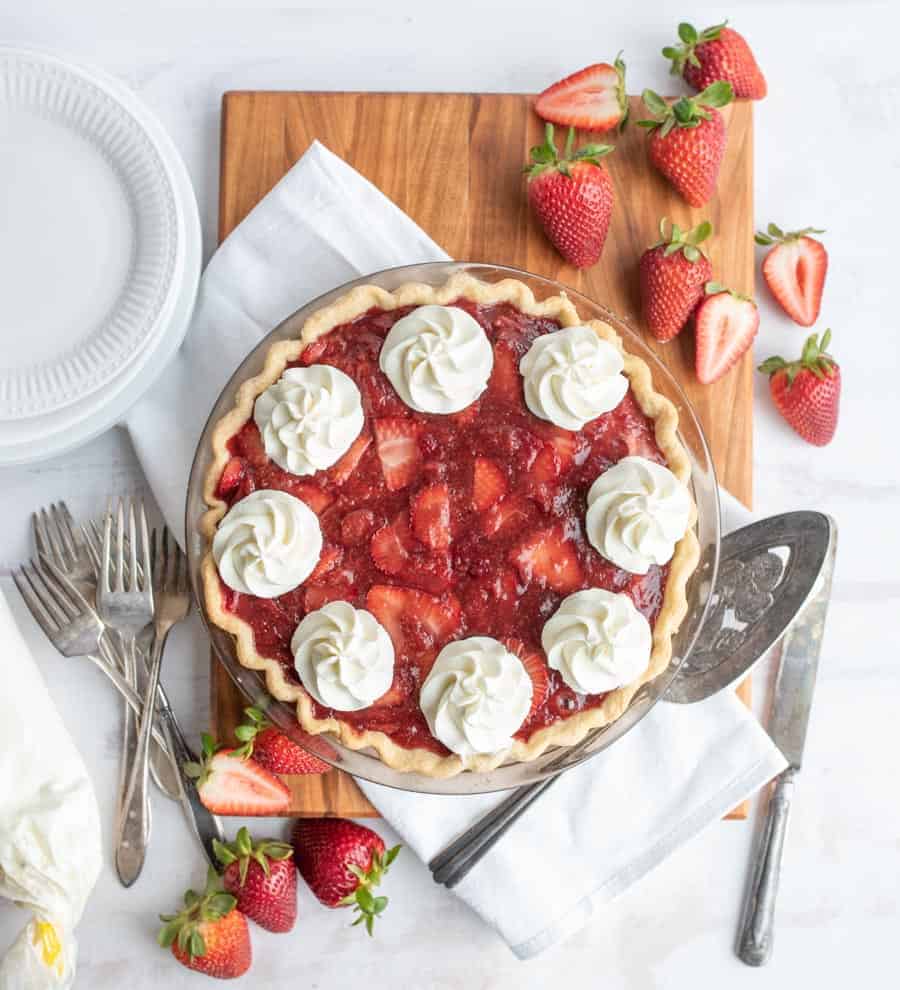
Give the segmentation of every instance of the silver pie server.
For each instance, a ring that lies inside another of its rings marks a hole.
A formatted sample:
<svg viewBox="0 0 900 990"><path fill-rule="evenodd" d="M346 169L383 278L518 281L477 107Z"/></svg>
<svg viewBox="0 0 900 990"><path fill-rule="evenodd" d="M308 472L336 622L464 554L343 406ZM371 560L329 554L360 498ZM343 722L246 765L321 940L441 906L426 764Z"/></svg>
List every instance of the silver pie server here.
<svg viewBox="0 0 900 990"><path fill-rule="evenodd" d="M770 735L788 761L788 768L777 777L771 790L766 818L755 852L737 945L737 955L749 966L762 966L771 957L774 929L774 912L795 778L801 767L831 589L837 534L833 521L824 516L830 525L828 554L811 599L784 638L781 649L781 660L775 684L773 705L769 728Z"/></svg>
<svg viewBox="0 0 900 990"><path fill-rule="evenodd" d="M696 643L661 700L684 704L702 701L740 680L778 642L805 607L833 553L834 523L820 512L799 511L766 518L728 534L720 543L719 569L708 613ZM428 863L435 881L451 888L457 885L536 799L562 775L558 773L536 783L518 789L458 837ZM572 757L589 745L604 728L599 728L562 756L559 771L572 764ZM701 582L712 580L712 556L702 559L693 580Z"/></svg>

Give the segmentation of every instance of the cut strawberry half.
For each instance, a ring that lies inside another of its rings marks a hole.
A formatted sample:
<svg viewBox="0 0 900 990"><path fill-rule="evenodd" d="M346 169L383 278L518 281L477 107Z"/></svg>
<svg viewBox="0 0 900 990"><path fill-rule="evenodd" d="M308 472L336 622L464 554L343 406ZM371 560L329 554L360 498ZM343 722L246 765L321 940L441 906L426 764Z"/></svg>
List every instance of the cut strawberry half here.
<svg viewBox="0 0 900 990"><path fill-rule="evenodd" d="M501 533L507 535L512 533L534 519L537 513L534 503L529 499L520 495L513 494L506 496L485 512L482 528L485 535L491 537Z"/></svg>
<svg viewBox="0 0 900 990"><path fill-rule="evenodd" d="M522 640L507 638L502 641L507 649L521 660L532 681L533 688L532 693L531 707L526 720L543 704L549 692L549 669L542 653L539 649L527 646Z"/></svg>
<svg viewBox="0 0 900 990"><path fill-rule="evenodd" d="M473 493L472 500L475 509L481 511L488 509L507 493L507 481L505 473L495 462L487 458L477 457L474 462L473 473Z"/></svg>
<svg viewBox="0 0 900 990"><path fill-rule="evenodd" d="M822 243L807 234L823 232L812 228L785 234L775 224L769 224L768 233L760 233L756 235L757 244L774 245L763 262L762 272L769 289L789 317L801 326L809 327L815 323L819 315L822 295L828 264L827 251Z"/></svg>
<svg viewBox="0 0 900 990"><path fill-rule="evenodd" d="M344 552L342 548L331 546L325 546L321 553L317 564L307 579L309 583L314 583L322 578L339 565L343 557Z"/></svg>
<svg viewBox="0 0 900 990"><path fill-rule="evenodd" d="M459 602L451 595L436 597L415 589L383 585L374 585L367 594L366 603L367 608L388 632L398 654L405 654L413 648L416 652L439 649L459 628L462 614Z"/></svg>
<svg viewBox="0 0 900 990"><path fill-rule="evenodd" d="M759 326L759 315L757 307L752 300L728 291L715 291L703 300L696 314L696 355L695 360L697 379L704 384L709 384L723 377L751 347ZM720 287L713 286L714 291Z"/></svg>
<svg viewBox="0 0 900 990"><path fill-rule="evenodd" d="M419 540L432 549L437 550L446 550L451 543L449 489L445 483L431 484L417 493L412 499L410 505L413 532Z"/></svg>
<svg viewBox="0 0 900 990"><path fill-rule="evenodd" d="M245 759L232 755L233 749L217 749L208 735L203 737L203 763L186 763L185 772L198 780L198 793L204 806L215 814L249 816L269 816L282 814L289 807L290 791L281 780L250 758Z"/></svg>
<svg viewBox="0 0 900 990"><path fill-rule="evenodd" d="M217 496L224 499L236 489L242 479L245 469L243 460L239 457L232 457L226 464L219 481L216 491Z"/></svg>
<svg viewBox="0 0 900 990"><path fill-rule="evenodd" d="M346 453L329 469L328 474L331 481L337 486L341 486L351 477L372 441L371 436L366 432L357 437Z"/></svg>
<svg viewBox="0 0 900 990"><path fill-rule="evenodd" d="M392 491L401 490L413 482L417 475L421 458L418 442L420 425L410 420L389 418L375 420L373 425L377 452L381 461L383 474L387 488Z"/></svg>
<svg viewBox="0 0 900 990"><path fill-rule="evenodd" d="M625 63L618 56L613 65L602 63L591 65L555 83L543 91L536 100L535 109L541 118L552 123L597 132L601 132L624 127L628 116L628 102L625 93Z"/></svg>
<svg viewBox="0 0 900 990"><path fill-rule="evenodd" d="M537 456L529 472L529 479L536 484L542 484L554 481L571 468L575 460L575 453L578 447L578 440L576 434L558 430L548 441Z"/></svg>
<svg viewBox="0 0 900 990"><path fill-rule="evenodd" d="M519 360L512 348L501 341L494 345L494 360L492 373L489 382L489 388L496 396L516 405L522 401L523 390L522 381L518 366Z"/></svg>
<svg viewBox="0 0 900 990"><path fill-rule="evenodd" d="M389 524L376 531L372 538L370 552L376 567L384 573L394 575L400 573L407 564L414 545L407 512L402 512Z"/></svg>
<svg viewBox="0 0 900 990"><path fill-rule="evenodd" d="M341 520L340 529L340 538L342 543L347 546L356 546L365 544L372 536L378 527L379 519L372 510L364 508L351 511Z"/></svg>
<svg viewBox="0 0 900 990"><path fill-rule="evenodd" d="M542 584L561 594L567 594L577 590L582 581L582 571L574 545L565 539L557 527L539 531L528 537L511 551L510 560L518 569L523 580Z"/></svg>

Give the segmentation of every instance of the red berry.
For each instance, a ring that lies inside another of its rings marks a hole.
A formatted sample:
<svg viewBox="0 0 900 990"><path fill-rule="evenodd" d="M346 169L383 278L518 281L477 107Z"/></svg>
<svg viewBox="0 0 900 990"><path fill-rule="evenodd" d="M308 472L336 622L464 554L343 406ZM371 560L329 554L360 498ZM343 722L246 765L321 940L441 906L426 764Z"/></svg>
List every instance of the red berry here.
<svg viewBox="0 0 900 990"><path fill-rule="evenodd" d="M774 245L766 256L762 268L764 278L771 292L786 313L800 326L811 327L818 319L828 263L828 256L824 244L808 235L823 232L814 228L806 228L799 231L784 233L774 224L770 224L766 233L760 232L756 235L757 244Z"/></svg>
<svg viewBox="0 0 900 990"><path fill-rule="evenodd" d="M697 378L702 384L710 384L725 375L751 347L759 326L759 314L755 303L749 299L728 291L718 291L705 297L696 313L696 351L695 362Z"/></svg>
<svg viewBox="0 0 900 990"><path fill-rule="evenodd" d="M224 867L222 878L224 888L236 898L238 910L262 927L270 931L281 933L293 930L297 914L297 874L293 859L293 848L288 844L268 839L254 844L247 829L243 827L238 831L235 841L228 844L213 840L216 857Z"/></svg>
<svg viewBox="0 0 900 990"><path fill-rule="evenodd" d="M566 77L547 88L536 99L535 110L544 120L558 125L569 126L584 130L601 132L623 127L628 117L628 100L625 88L625 63L618 56L612 66L606 63L594 64Z"/></svg>
<svg viewBox="0 0 900 990"><path fill-rule="evenodd" d="M720 80L731 84L736 98L761 99L767 95L767 83L748 44L742 35L722 23L698 32L691 24L683 23L677 28L682 45L663 48L663 55L672 60L674 74L683 74L685 81L699 91Z"/></svg>

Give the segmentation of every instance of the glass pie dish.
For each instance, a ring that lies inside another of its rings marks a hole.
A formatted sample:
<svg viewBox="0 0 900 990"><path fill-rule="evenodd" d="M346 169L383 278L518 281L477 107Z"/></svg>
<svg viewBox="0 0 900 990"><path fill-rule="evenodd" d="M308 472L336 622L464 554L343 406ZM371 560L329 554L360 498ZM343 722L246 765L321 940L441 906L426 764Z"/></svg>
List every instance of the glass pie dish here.
<svg viewBox="0 0 900 990"><path fill-rule="evenodd" d="M347 283L309 302L266 336L242 362L218 398L198 444L189 482L186 510L187 548L192 582L216 655L249 703L265 708L273 723L316 756L352 775L405 790L430 793L477 793L502 790L532 783L582 762L610 745L639 722L663 695L694 644L706 614L717 568L720 538L717 487L712 461L700 424L678 384L633 331L602 306L559 283L514 268L481 264L441 262L390 269ZM692 471L691 488L697 511L696 535L700 546L701 564L687 585L688 612L672 642L672 659L667 669L640 689L625 712L616 721L593 731L575 746L551 748L529 762L510 762L488 772L465 771L452 777L440 778L390 768L373 752L349 749L328 733L312 736L300 729L294 707L270 698L263 674L240 665L232 636L210 621L202 592L201 564L208 548L199 523L207 508L203 496L204 481L213 459L211 436L215 424L233 407L238 386L261 371L268 350L275 341L297 338L306 319L358 285L373 284L390 291L413 281L438 287L461 272L488 284L512 277L527 285L538 299L566 293L584 320L597 319L610 324L622 338L626 350L643 359L651 370L654 387L675 405L679 418L678 436L689 457Z"/></svg>

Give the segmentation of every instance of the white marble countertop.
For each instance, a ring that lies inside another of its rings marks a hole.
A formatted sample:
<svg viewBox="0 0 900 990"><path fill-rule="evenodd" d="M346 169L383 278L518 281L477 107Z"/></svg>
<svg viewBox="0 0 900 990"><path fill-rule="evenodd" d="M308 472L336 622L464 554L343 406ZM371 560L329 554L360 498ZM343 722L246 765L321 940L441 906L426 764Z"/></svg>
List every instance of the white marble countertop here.
<svg viewBox="0 0 900 990"><path fill-rule="evenodd" d="M893 311L900 84L895 52L900 9L845 3L764 4L741 2L707 10L663 3L610 11L598 3L561 9L555 22L517 7L515 14L455 6L365 13L216 8L209 1L186 12L148 4L141 10L49 11L40 4L6 6L0 13L0 39L50 47L95 63L124 78L159 115L183 153L196 188L209 254L215 242L220 97L229 88L533 91L577 67L626 49L631 89L666 87L665 62L656 54L684 15L702 27L727 13L752 42L769 80L770 95L756 113L756 222L824 226L831 263L820 328L831 327L844 378L844 404L836 440L825 450L804 445L773 413L760 375L755 430L755 507L761 514L803 507L830 512L841 529L838 565L805 766L799 781L780 897L775 957L759 974L736 961L732 946L754 824L718 823L615 903L584 931L532 963L518 963L499 940L410 856L401 857L389 878L390 914L372 943L302 891L298 930L287 939L254 931L255 967L239 985L312 987L523 988L598 983L608 987L771 986L889 984L900 915L900 792L895 765L898 676L893 620L900 603L900 532L889 513L900 510L900 465L893 429L900 416L900 343L888 314ZM109 858L82 925L79 988L200 987L201 979L180 969L153 944L157 912L171 908L187 885L201 883L202 870L175 806L156 801L153 844L143 877L131 892L118 887ZM79 516L97 512L109 494L143 492L146 486L126 437L113 430L77 451L48 463L0 471L0 568L4 574L28 553L28 514L34 506L64 497ZM112 820L119 707L96 673L43 647L37 653L50 688L92 771L106 824ZM185 725L196 731L207 722L207 657L187 650L188 633L178 630L167 665L167 680ZM762 290L758 357L799 348L804 333L779 314ZM0 904L0 950L22 922L16 909ZM3 585L24 625L29 621L5 576Z"/></svg>

